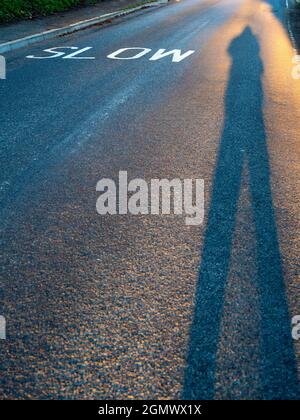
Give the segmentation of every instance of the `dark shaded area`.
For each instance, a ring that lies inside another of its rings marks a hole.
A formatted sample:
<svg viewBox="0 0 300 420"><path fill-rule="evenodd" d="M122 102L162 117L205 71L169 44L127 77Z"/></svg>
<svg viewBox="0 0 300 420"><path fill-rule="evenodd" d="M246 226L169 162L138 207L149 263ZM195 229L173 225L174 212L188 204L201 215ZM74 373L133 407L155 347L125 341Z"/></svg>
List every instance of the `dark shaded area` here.
<svg viewBox="0 0 300 420"><path fill-rule="evenodd" d="M219 341L225 291L229 270L231 252L243 170L246 162L249 170L249 186L256 232L257 278L260 303L260 354L261 366L258 366L263 386L262 399L298 398L298 378L290 327L290 319L285 291L270 183L270 170L263 115L263 91L261 79L263 67L260 57L258 42L248 26L238 37L233 40L228 50L232 59L232 63L225 101L225 111L224 128L220 143L203 250L198 284L196 293L195 312L190 334L190 345L183 394L183 399L214 399L217 350Z"/></svg>
<svg viewBox="0 0 300 420"><path fill-rule="evenodd" d="M300 5L292 4L289 9L286 9L286 22L289 32L290 36L292 36L292 40L293 46L297 51L300 55Z"/></svg>

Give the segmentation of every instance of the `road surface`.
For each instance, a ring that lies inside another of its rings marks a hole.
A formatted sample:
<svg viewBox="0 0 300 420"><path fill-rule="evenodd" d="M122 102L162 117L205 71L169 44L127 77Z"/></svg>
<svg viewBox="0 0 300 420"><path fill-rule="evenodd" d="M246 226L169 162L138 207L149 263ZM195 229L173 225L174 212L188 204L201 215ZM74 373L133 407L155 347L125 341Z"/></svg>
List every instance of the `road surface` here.
<svg viewBox="0 0 300 420"><path fill-rule="evenodd" d="M300 79L292 78L294 50L284 18L286 4L278 0L183 0L98 27L42 43L7 54L7 80L0 80L0 157L1 299L0 314L6 318L6 340L0 340L1 368L0 398L21 398L102 399L106 398L267 399L299 398L300 343L292 338L292 318L300 313L299 252ZM205 185L205 220L201 226L186 226L184 215L99 215L96 210L97 182L104 177L117 180L119 171L127 171L129 179L140 178L148 182L154 178L204 179ZM160 49L179 52L151 60ZM122 48L140 48L117 53Z"/></svg>

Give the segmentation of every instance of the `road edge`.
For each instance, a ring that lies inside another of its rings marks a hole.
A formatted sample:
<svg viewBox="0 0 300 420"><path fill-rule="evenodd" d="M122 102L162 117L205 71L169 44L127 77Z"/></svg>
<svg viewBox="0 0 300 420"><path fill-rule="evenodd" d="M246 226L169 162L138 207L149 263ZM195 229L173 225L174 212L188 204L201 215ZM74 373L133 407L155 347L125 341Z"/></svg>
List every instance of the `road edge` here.
<svg viewBox="0 0 300 420"><path fill-rule="evenodd" d="M138 11L144 9L168 3L170 0L156 0L158 1L146 3L142 5L132 8L126 9L122 9L118 11L98 16L93 18L80 21L74 23L63 27L49 30L11 41L1 44L0 45L0 54L1 54L34 44L34 43L64 35L88 28L100 23L104 23L105 21L128 15Z"/></svg>

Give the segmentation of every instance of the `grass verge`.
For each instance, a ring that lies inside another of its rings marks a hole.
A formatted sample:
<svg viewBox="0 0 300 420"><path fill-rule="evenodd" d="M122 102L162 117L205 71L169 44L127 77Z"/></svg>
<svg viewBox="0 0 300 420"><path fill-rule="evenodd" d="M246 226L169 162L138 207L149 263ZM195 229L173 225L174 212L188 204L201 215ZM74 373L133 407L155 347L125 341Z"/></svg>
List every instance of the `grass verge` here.
<svg viewBox="0 0 300 420"><path fill-rule="evenodd" d="M0 0L0 23L9 22L15 20L25 19L29 19L37 16L41 16L51 14L57 12L61 12L74 7L95 4L101 0Z"/></svg>

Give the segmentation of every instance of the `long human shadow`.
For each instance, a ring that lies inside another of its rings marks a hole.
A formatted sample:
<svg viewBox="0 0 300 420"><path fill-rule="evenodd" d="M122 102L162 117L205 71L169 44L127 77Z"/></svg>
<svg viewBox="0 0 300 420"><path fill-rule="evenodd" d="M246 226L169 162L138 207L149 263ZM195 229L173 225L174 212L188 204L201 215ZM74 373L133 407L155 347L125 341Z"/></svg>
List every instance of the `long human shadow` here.
<svg viewBox="0 0 300 420"><path fill-rule="evenodd" d="M258 43L250 28L246 27L242 33L232 41L228 50L232 60L229 82L226 90L224 127L219 147L208 219L203 247L199 279L197 287L194 317L191 327L184 386L182 395L183 399L214 399L217 355L226 284L230 266L230 258L243 170L247 162L249 174L249 186L256 236L256 275L260 306L260 318L259 351L261 364L258 368L261 373L262 399L299 398L297 371L290 326L290 319L284 283L279 245L273 206L270 182L270 169L263 115L263 91L261 78L263 73L263 66ZM249 383L249 390L256 385Z"/></svg>

